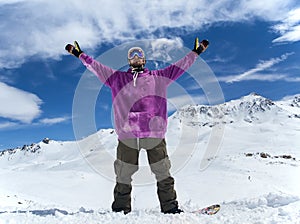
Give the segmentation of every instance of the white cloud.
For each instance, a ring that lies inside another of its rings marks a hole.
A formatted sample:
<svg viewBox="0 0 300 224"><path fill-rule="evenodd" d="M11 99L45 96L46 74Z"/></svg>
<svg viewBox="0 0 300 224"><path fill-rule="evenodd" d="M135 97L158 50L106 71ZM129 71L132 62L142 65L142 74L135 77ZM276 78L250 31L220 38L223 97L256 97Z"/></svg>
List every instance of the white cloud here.
<svg viewBox="0 0 300 224"><path fill-rule="evenodd" d="M13 122L2 122L4 123L0 123L0 131L2 129L6 129L14 127L18 125L17 123Z"/></svg>
<svg viewBox="0 0 300 224"><path fill-rule="evenodd" d="M217 80L221 81L224 81L228 83L237 82L247 80L254 80L262 76L258 75L257 74L257 73L268 69L275 65L287 59L289 56L294 54L293 51L292 53L288 53L284 54L279 57L275 58L272 58L266 61L262 61L256 65L256 67L249 70L241 74L224 77L221 77ZM274 76L275 75L271 76L267 76L270 78L273 78Z"/></svg>
<svg viewBox="0 0 300 224"><path fill-rule="evenodd" d="M167 62L172 60L172 58L169 54L169 52L175 49L178 49L183 47L183 42L181 38L170 39L164 38L158 38L158 39L151 41L151 48L152 52L151 53L151 57L162 60Z"/></svg>
<svg viewBox="0 0 300 224"><path fill-rule="evenodd" d="M1 104L0 111L0 117L6 118L19 121L25 123L30 123L34 119L38 117L41 113L40 107L42 100L37 96L33 94L16 88L8 85L4 83L0 82L0 106Z"/></svg>
<svg viewBox="0 0 300 224"><path fill-rule="evenodd" d="M271 74L257 73L250 76L244 78L243 81L249 81L253 80L260 81L267 81L272 82L277 81L296 82L300 82L300 77L291 77L290 75L274 73ZM226 76L224 77L220 77L217 79L221 82L231 82L229 81L235 78L235 76ZM241 79L240 81L242 81Z"/></svg>
<svg viewBox="0 0 300 224"><path fill-rule="evenodd" d="M285 19L287 14L292 10L292 6L295 0L243 0L239 1L225 0L193 0L189 1L175 0L171 2L166 0L140 1L135 0L129 1L116 0L116 1L94 0L78 1L42 0L12 1L7 1L0 1L0 12L1 27L0 40L1 46L0 67L10 68L19 66L32 56L58 58L65 53L64 48L65 44L74 40L78 40L84 50L106 42L122 42L134 39L142 34L146 38L159 37L154 34L158 29L162 32L163 28L182 28L188 31L200 29L205 25L221 22L238 22L259 19L275 22L279 22ZM289 34L285 32L282 36Z"/></svg>
<svg viewBox="0 0 300 224"><path fill-rule="evenodd" d="M274 26L273 25L273 29L281 35L281 36L273 40L274 43L279 42L292 42L299 41L300 39L300 8L298 8L293 10L292 10L288 13L286 18L280 23Z"/></svg>
<svg viewBox="0 0 300 224"><path fill-rule="evenodd" d="M20 3L25 1L27 0L0 0L0 4L4 5L7 4L11 4Z"/></svg>
<svg viewBox="0 0 300 224"><path fill-rule="evenodd" d="M69 118L71 117L58 117L56 118L45 118L40 120L39 123L49 125L57 124L60 123L65 122L71 119Z"/></svg>

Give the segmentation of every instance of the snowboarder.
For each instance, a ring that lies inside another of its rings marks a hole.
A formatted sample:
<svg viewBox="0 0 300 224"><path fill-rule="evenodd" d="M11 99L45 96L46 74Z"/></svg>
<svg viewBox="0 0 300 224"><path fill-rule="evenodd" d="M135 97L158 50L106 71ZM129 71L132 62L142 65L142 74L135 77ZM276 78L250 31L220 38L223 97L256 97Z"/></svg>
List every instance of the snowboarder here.
<svg viewBox="0 0 300 224"><path fill-rule="evenodd" d="M175 63L163 69L150 71L145 67L146 59L144 51L139 47L134 47L129 49L127 57L130 68L126 71L121 71L115 70L102 64L86 54L80 49L79 45L75 40L74 45L67 44L65 48L69 53L79 58L86 67L92 72L106 85L111 88L113 103L115 128L118 135L117 157L114 163L114 167L116 176L116 184L114 190L114 200L112 204L112 210L115 212L124 212L125 215L131 211L131 204L132 176L138 169L138 160L140 149L146 149L148 160L151 170L155 175L157 182L157 192L160 203L161 212L174 214L183 212L178 206L176 192L174 188L174 180L169 171L171 166L166 147L165 137L167 122L167 103L166 96L168 85L182 75L196 60L199 55L207 49L209 43L206 39L201 42L196 37L193 50L184 57Z"/></svg>

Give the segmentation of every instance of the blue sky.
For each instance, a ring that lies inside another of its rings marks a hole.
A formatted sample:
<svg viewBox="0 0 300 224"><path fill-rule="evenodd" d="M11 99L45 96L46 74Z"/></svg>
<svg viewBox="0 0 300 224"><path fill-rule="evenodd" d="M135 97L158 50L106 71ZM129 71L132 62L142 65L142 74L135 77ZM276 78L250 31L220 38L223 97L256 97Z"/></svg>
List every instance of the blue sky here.
<svg viewBox="0 0 300 224"><path fill-rule="evenodd" d="M45 137L57 140L74 140L72 117L72 109L75 91L82 76L86 70L79 60L67 54L64 49L65 45L77 40L86 53L96 57L111 49L128 42L134 42L138 40L153 39L164 48L183 47L192 49L194 38L209 39L210 47L201 57L211 69L219 82L226 101L254 92L273 100L279 100L284 97L300 93L300 4L295 0L268 0L234 1L230 0L208 1L201 0L183 1L109 1L70 1L0 0L0 110L0 150L40 141ZM96 129L111 127L111 99L109 89L102 88L95 107ZM205 95L200 89L191 93L198 98L200 103L205 103ZM177 81L181 85L189 86L189 80L184 76ZM155 64L148 62L149 67L154 68Z"/></svg>

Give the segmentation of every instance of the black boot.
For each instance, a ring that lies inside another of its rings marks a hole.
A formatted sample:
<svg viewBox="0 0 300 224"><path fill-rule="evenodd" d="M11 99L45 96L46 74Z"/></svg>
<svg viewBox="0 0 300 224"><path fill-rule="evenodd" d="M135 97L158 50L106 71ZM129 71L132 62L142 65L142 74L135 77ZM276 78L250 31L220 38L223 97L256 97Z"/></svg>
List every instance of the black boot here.
<svg viewBox="0 0 300 224"><path fill-rule="evenodd" d="M123 212L125 215L131 212L131 209L129 208L113 208L112 211L115 212Z"/></svg>
<svg viewBox="0 0 300 224"><path fill-rule="evenodd" d="M183 212L185 212L177 207L175 207L171 209L163 212L165 214L179 214Z"/></svg>

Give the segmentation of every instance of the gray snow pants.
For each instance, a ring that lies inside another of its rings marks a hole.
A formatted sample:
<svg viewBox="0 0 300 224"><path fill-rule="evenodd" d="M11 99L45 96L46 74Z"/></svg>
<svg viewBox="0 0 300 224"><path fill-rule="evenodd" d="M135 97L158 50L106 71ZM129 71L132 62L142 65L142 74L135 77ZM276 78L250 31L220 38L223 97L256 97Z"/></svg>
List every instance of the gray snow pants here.
<svg viewBox="0 0 300 224"><path fill-rule="evenodd" d="M155 175L157 182L157 192L160 203L161 212L167 211L175 207L178 207L178 203L176 199L176 192L174 189L174 178L171 176L169 171L171 166L169 158L167 154L165 139L149 138L141 138L139 139L130 139L123 141L119 141L117 149L117 158L115 161L114 165L116 176L116 184L114 190L114 201L112 205L113 212L122 210L131 211L131 193L132 187L131 183L133 174L138 170L138 163L139 153L141 148L146 149L148 160L151 170Z"/></svg>

